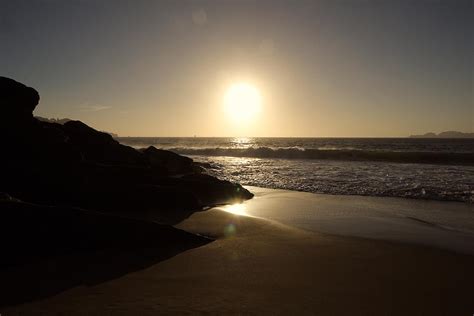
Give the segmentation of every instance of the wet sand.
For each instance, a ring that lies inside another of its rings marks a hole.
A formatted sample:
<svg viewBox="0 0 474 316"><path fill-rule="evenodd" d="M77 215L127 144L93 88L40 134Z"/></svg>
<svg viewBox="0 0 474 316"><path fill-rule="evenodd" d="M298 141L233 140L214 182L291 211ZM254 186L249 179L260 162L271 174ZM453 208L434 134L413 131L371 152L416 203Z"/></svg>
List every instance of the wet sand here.
<svg viewBox="0 0 474 316"><path fill-rule="evenodd" d="M472 289L474 282L474 256L433 248L402 243L332 235L290 227L274 221L228 213L216 208L206 212L196 213L176 227L192 232L214 237L215 241L204 246L183 252L169 259L132 273L98 284L78 286L51 297L20 305L0 309L3 315L37 315L41 314L96 315L216 314L329 315L422 315L471 315L474 310L474 295Z"/></svg>
<svg viewBox="0 0 474 316"><path fill-rule="evenodd" d="M474 255L474 204L458 202L383 197L318 194L283 190L278 190L247 186L246 188L255 194L254 198L241 204L223 207L228 211L277 221L292 226L312 231L339 235L359 237L423 245Z"/></svg>

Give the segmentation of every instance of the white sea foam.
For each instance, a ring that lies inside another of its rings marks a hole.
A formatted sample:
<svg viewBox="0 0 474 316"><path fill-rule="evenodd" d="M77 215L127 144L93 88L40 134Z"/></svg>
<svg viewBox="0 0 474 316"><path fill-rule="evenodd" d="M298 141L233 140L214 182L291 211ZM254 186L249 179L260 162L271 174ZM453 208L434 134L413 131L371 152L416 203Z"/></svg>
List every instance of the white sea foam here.
<svg viewBox="0 0 474 316"><path fill-rule="evenodd" d="M320 193L350 195L385 196L460 201L474 203L474 167L424 164L404 164L377 162L338 161L322 160L302 160L214 157L193 156L196 161L208 162L215 167L207 171L219 177L246 185Z"/></svg>

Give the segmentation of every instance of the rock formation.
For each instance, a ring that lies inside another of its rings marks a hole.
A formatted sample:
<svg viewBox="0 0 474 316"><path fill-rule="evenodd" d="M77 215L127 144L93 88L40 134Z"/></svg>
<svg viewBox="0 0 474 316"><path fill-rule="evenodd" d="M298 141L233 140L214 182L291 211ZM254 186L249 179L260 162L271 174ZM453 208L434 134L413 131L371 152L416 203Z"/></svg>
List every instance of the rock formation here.
<svg viewBox="0 0 474 316"><path fill-rule="evenodd" d="M38 105L40 97L38 92L34 89L9 78L4 77L0 77L0 120L4 123L9 121L12 122L21 122L30 120L33 116L32 114L34 109Z"/></svg>
<svg viewBox="0 0 474 316"><path fill-rule="evenodd" d="M210 206L249 199L254 196L242 186L202 174L202 168L194 163L192 159L152 147L143 150L139 150L120 144L108 134L94 129L79 121L68 121L63 124L37 120L32 113L39 101L39 95L36 90L8 78L0 77L0 132L4 138L2 153L0 157L0 191L5 198L0 199L0 220L4 226L9 224L9 220L15 218L16 222L10 221L12 225L18 225L18 218L8 213L20 208L24 214L31 214L23 210L29 209L39 213L48 211L49 216L55 216L55 223L60 226L62 220L70 224L69 216L77 216L77 212L82 214L79 218L86 218L78 229L89 229L88 224L94 216L84 214L108 213L108 217L100 217L100 225L94 224L95 229L101 225L107 230L107 221L118 222L111 217L118 215L122 217L156 222L167 225L179 222L194 212ZM68 216L57 217L61 210ZM12 203L25 203L15 207ZM51 207L57 207L51 212ZM25 215L24 220L30 219Z"/></svg>

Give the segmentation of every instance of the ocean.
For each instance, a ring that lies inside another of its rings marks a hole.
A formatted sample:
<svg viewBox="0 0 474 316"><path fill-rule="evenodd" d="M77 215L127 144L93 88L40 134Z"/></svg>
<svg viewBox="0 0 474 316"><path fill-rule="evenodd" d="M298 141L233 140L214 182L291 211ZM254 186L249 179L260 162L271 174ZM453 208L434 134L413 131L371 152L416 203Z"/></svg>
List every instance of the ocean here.
<svg viewBox="0 0 474 316"><path fill-rule="evenodd" d="M191 157L196 161L207 164L207 172L220 178L247 185L318 193L352 195L383 196L465 202L474 204L474 139L428 139L406 138L202 138L120 137L116 139L124 144L137 148L153 146Z"/></svg>

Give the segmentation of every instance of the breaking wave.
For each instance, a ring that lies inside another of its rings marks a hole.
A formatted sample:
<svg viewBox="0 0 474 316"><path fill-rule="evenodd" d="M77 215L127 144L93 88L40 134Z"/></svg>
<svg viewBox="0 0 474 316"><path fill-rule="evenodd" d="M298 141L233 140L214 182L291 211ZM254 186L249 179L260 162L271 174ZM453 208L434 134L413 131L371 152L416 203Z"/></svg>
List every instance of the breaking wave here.
<svg viewBox="0 0 474 316"><path fill-rule="evenodd" d="M325 149L282 148L257 147L243 148L213 148L191 147L176 147L172 148L165 148L179 154L188 155L211 156L245 157L254 158L306 159L335 160L360 161L373 161L403 163L418 163L439 164L462 165L474 165L474 153L425 152L380 151L376 151L340 149L329 150Z"/></svg>

